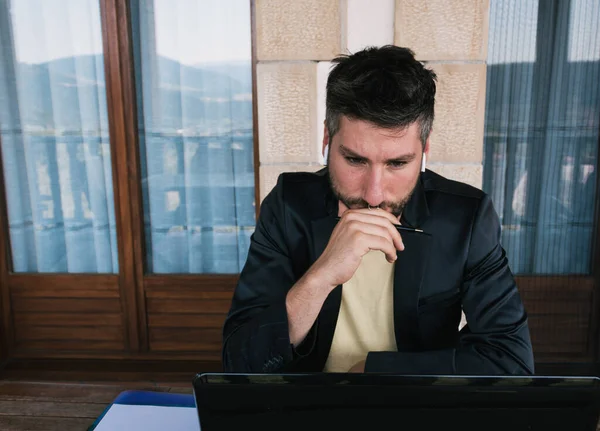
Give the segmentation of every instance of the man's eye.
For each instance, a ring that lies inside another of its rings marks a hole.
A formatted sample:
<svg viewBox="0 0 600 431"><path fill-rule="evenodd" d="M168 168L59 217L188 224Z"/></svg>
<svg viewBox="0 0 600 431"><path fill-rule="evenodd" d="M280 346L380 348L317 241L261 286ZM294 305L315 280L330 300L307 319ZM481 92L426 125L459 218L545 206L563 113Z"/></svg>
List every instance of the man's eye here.
<svg viewBox="0 0 600 431"><path fill-rule="evenodd" d="M404 161L396 161L394 162L390 162L389 165L390 167L395 168L400 168L406 165L406 162Z"/></svg>
<svg viewBox="0 0 600 431"><path fill-rule="evenodd" d="M351 157L346 157L347 162L354 165L359 165L363 163L364 161L363 159Z"/></svg>

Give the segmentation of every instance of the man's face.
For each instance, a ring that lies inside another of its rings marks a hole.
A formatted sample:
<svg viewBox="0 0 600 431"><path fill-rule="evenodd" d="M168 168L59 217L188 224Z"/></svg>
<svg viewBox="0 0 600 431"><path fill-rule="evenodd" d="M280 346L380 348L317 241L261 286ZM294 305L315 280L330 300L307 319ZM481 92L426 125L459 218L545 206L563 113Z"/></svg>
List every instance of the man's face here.
<svg viewBox="0 0 600 431"><path fill-rule="evenodd" d="M331 140L328 158L329 174L334 192L340 203L340 214L347 208L352 209L366 208L368 205L377 206L399 217L416 185L420 173L423 150L418 122L402 130L393 130L383 129L361 120L351 120L343 116L340 120L339 130ZM326 130L324 142L330 141Z"/></svg>

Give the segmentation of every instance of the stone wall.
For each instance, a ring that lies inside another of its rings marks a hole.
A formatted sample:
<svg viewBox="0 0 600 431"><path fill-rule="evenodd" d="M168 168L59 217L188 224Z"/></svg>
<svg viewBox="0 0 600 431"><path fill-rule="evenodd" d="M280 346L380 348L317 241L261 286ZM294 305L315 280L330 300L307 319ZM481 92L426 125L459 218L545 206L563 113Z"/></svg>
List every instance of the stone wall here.
<svg viewBox="0 0 600 431"><path fill-rule="evenodd" d="M286 171L315 171L322 167L321 147L325 112L325 86L331 59L341 53L351 53L370 45L394 44L411 48L419 59L435 70L438 76L438 90L436 100L436 117L431 138L429 168L445 176L481 187L485 98L487 41L489 0L256 0L257 90L261 201L273 187L279 173Z"/></svg>

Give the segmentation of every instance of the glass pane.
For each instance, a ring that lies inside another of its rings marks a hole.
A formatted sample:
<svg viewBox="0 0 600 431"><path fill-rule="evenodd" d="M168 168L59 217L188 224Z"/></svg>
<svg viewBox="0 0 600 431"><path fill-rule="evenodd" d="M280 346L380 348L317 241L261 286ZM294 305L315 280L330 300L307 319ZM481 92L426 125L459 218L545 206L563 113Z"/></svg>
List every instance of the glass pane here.
<svg viewBox="0 0 600 431"><path fill-rule="evenodd" d="M100 12L98 0L0 0L0 123L3 164L6 189L13 268L15 272L71 273L118 273L117 249L104 73Z"/></svg>
<svg viewBox="0 0 600 431"><path fill-rule="evenodd" d="M185 0L174 2L167 0L131 1L138 108L147 265L149 271L155 273L238 273L244 263L255 223L250 8L249 0Z"/></svg>
<svg viewBox="0 0 600 431"><path fill-rule="evenodd" d="M485 135L484 190L491 194L502 221L502 240L513 271L518 274L591 274L592 236L595 220L594 210L600 124L600 2L593 0L550 1L546 2L511 0L498 0L490 3L490 14Z"/></svg>

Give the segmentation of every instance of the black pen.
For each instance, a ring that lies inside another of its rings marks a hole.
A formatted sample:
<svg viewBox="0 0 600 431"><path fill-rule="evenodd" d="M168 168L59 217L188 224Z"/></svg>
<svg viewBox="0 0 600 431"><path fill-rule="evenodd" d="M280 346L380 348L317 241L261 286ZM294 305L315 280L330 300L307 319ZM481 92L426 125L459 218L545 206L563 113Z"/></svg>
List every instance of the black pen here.
<svg viewBox="0 0 600 431"><path fill-rule="evenodd" d="M420 233L424 233L424 231L420 229L407 227L402 225L398 225L394 224L394 225L398 231L415 232ZM336 221L338 221L342 218L339 217L336 217Z"/></svg>

